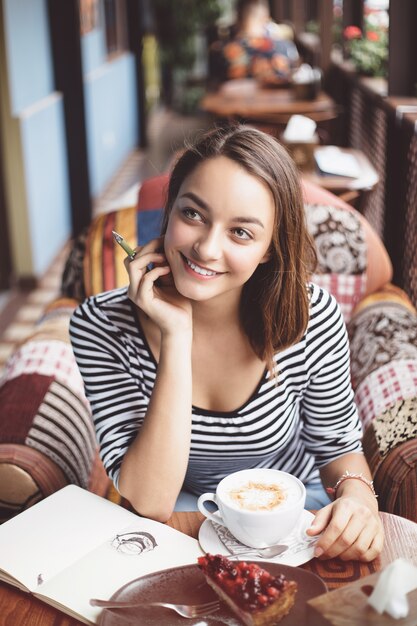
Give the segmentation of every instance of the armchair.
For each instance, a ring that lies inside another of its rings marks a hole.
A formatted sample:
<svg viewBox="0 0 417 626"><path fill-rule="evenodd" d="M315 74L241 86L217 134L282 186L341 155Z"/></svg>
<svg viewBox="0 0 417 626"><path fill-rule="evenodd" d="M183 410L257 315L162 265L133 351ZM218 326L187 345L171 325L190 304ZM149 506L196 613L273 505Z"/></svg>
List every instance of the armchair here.
<svg viewBox="0 0 417 626"><path fill-rule="evenodd" d="M140 188L137 205L123 208L97 217L86 231L75 241L65 267L62 284L63 297L49 306L33 334L9 359L0 386L0 520L6 519L68 483L75 483L125 505L107 478L98 454L88 405L69 342L68 325L71 314L78 302L88 295L125 285L127 280L123 264L124 252L113 242L112 229L121 233L131 245L141 244L158 234L168 175L161 175L144 182ZM319 265L313 280L332 292L339 302L347 324L351 342L352 379L364 431L364 449L373 473L381 509L417 520L417 314L405 293L388 282L391 278L391 265L383 244L364 218L339 198L311 183L303 181L307 222L317 244Z"/></svg>

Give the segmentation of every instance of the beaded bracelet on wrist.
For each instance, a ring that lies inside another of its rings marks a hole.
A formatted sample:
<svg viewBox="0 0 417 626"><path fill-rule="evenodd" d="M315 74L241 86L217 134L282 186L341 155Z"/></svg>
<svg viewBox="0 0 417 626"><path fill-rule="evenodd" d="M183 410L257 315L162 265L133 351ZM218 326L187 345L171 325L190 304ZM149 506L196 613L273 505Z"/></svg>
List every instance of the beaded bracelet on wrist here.
<svg viewBox="0 0 417 626"><path fill-rule="evenodd" d="M336 497L337 490L342 483L346 480L353 479L359 480L368 486L371 490L375 498L378 498L374 488L373 481L368 479L364 477L362 473L358 474L352 473L347 470L342 474L333 487L326 488L326 492L335 499Z"/></svg>

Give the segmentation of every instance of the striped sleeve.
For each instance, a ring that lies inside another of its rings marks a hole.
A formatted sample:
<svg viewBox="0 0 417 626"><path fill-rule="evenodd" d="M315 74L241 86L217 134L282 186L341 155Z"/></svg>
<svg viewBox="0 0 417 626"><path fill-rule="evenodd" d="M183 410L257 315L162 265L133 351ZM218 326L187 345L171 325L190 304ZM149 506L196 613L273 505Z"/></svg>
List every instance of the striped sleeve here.
<svg viewBox="0 0 417 626"><path fill-rule="evenodd" d="M307 451L314 456L317 467L321 467L348 452L362 452L361 439L362 431L350 379L350 361L348 337L344 321L339 306L333 296L320 289L310 321L309 330L307 335L306 359L310 375L308 384L302 398L301 407L303 422L302 437Z"/></svg>
<svg viewBox="0 0 417 626"><path fill-rule="evenodd" d="M117 306L117 302L112 301L112 317L117 319L118 324L103 313L103 300L98 307L95 297L88 299L75 310L70 323L70 335L74 354L84 382L86 395L90 403L101 457L107 472L117 486L119 471L123 457L138 431L146 413L148 400L138 381L130 372L129 353L123 334L117 326L123 323L123 318L128 319L126 305Z"/></svg>

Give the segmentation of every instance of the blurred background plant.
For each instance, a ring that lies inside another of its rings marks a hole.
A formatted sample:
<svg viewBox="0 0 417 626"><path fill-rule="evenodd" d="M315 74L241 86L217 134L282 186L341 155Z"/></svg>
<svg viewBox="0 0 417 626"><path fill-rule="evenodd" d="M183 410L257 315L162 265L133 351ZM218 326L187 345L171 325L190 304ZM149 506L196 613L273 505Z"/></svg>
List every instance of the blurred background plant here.
<svg viewBox="0 0 417 626"><path fill-rule="evenodd" d="M380 21L373 18L372 14L366 16L363 32L358 26L347 26L343 33L346 53L353 63L357 71L368 76L386 78L387 74L388 50L388 34L387 27Z"/></svg>
<svg viewBox="0 0 417 626"><path fill-rule="evenodd" d="M172 105L175 95L176 88L186 82L189 76L192 80L192 93L189 98L184 93L184 97L188 100L186 108L193 104L197 99L195 79L198 78L199 70L195 71L195 65L198 61L198 57L204 57L203 47L205 38L205 29L220 17L222 10L221 2L217 0L159 0L152 0L152 8L155 16L156 30L161 68L162 92L163 99L167 105Z"/></svg>

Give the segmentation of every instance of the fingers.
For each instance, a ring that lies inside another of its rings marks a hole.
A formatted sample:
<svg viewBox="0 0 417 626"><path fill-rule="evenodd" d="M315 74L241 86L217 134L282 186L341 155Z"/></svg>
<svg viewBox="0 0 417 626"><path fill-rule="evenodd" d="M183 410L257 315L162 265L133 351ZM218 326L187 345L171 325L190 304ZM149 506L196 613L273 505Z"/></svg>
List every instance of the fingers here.
<svg viewBox="0 0 417 626"><path fill-rule="evenodd" d="M310 527L305 532L310 536L314 536L321 533L325 529L329 522L332 514L332 506L331 504L324 507L316 513L315 517Z"/></svg>
<svg viewBox="0 0 417 626"><path fill-rule="evenodd" d="M165 258L162 245L161 238L153 240L144 246L140 247L136 247L134 251L135 255L133 258L129 256L125 258L124 263L127 270L129 271L129 267L133 264L135 264L134 267L141 267L145 262L145 266L150 263L149 259L156 255L161 255Z"/></svg>
<svg viewBox="0 0 417 626"><path fill-rule="evenodd" d="M366 561L373 560L380 553L383 543L383 536L382 525L378 516L365 505L347 498L341 498L334 503L319 511L311 528L307 531L310 536L323 532L315 547L315 556L325 559L338 557L344 560L357 560Z"/></svg>
<svg viewBox="0 0 417 626"><path fill-rule="evenodd" d="M162 263L167 260L163 253L155 252L148 252L146 253L139 253L132 259L128 256L124 261L125 266L130 276L146 273L150 264Z"/></svg>
<svg viewBox="0 0 417 626"><path fill-rule="evenodd" d="M166 263L166 258L162 248L163 237L151 241L142 247L137 247L135 250L135 256L132 260L130 257L126 257L124 261L125 267L129 275L130 283L130 293L133 293L137 291L143 278L149 270L150 264L164 266Z"/></svg>
<svg viewBox="0 0 417 626"><path fill-rule="evenodd" d="M140 307L146 310L146 303L151 297L153 299L155 282L160 278L170 273L171 269L168 265L154 267L154 268L143 274L140 280L130 283L127 296Z"/></svg>
<svg viewBox="0 0 417 626"><path fill-rule="evenodd" d="M337 555L343 560L358 560L364 562L368 562L374 560L379 555L382 550L383 544L383 532L378 532L374 536L373 528L365 527L359 535L354 543L345 551Z"/></svg>

